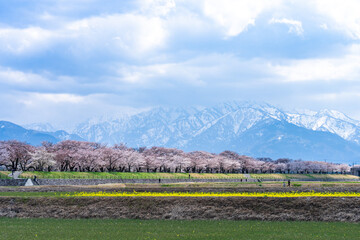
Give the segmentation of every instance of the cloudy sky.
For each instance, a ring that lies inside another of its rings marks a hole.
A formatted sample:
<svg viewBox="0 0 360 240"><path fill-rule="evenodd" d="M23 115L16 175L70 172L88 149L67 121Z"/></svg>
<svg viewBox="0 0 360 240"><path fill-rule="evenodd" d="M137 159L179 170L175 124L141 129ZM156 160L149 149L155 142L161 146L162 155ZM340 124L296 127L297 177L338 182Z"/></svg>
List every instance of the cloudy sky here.
<svg viewBox="0 0 360 240"><path fill-rule="evenodd" d="M356 119L360 119L360 0L221 0L105 0L12 0L0 2L0 119L22 124L36 122L49 122L64 128L93 116L134 111L160 105L180 106L191 105L210 105L229 100L246 100L267 102L286 109L305 108L315 110L326 108L339 110Z"/></svg>

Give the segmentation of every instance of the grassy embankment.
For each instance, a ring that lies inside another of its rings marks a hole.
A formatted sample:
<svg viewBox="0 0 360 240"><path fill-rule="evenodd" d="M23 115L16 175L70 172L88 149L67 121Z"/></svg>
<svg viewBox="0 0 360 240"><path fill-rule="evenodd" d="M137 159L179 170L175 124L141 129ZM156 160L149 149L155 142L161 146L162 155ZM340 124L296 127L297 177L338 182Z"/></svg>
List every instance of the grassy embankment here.
<svg viewBox="0 0 360 240"><path fill-rule="evenodd" d="M345 239L358 239L360 225L356 223L328 222L277 222L255 221L201 220L184 221L176 220L129 220L120 219L116 220L102 219L83 219L79 220L71 219L24 219L0 218L1 238L10 240L25 239L117 239L225 239L245 239L249 240L256 239L291 239L295 240L300 239L334 240Z"/></svg>
<svg viewBox="0 0 360 240"><path fill-rule="evenodd" d="M353 175L341 174L251 174L249 175L253 178L260 179L307 179L341 179L352 180L360 179L359 177Z"/></svg>
<svg viewBox="0 0 360 240"><path fill-rule="evenodd" d="M10 179L10 177L8 177L8 174L11 172L5 171L0 171L0 179Z"/></svg>
<svg viewBox="0 0 360 240"><path fill-rule="evenodd" d="M32 178L35 174L38 178L47 179L160 179L188 179L190 174L184 173L148 173L142 172L138 173L130 172L36 172L32 172L24 172L19 176L22 178ZM338 179L355 180L360 179L359 177L351 175L337 174L250 174L251 177L257 179L305 179ZM190 176L191 179L245 179L244 174L220 174L198 173L191 173ZM2 171L0 174L0 178L7 178L7 176L10 172L6 171Z"/></svg>
<svg viewBox="0 0 360 240"><path fill-rule="evenodd" d="M129 172L24 172L19 176L22 178L32 178L35 174L38 178L49 179L160 179L188 179L190 174L184 173L161 173ZM212 174L200 173L202 174L195 173L191 173L189 178L196 179L224 179L228 178L245 179L244 174Z"/></svg>

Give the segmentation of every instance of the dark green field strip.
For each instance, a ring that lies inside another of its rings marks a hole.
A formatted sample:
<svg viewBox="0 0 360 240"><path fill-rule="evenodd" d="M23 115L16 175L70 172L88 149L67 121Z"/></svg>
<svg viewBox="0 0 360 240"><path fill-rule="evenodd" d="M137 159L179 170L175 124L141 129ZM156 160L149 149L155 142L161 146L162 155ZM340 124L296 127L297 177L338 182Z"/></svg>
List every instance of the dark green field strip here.
<svg viewBox="0 0 360 240"><path fill-rule="evenodd" d="M169 220L114 220L84 219L80 220L58 219L28 219L0 218L0 225L1 239L15 240L30 239L121 239L245 239L249 240L262 239L290 239L294 240L301 239L331 240L348 239L354 240L359 239L359 235L360 225L356 223L324 222L282 222L248 221L204 220L189 221Z"/></svg>
<svg viewBox="0 0 360 240"><path fill-rule="evenodd" d="M38 178L47 179L160 179L189 179L189 173L157 173L135 172L36 172L28 171L23 173L19 176L22 178L32 178L36 175ZM325 178L334 179L349 179L350 182L352 178L353 179L358 179L360 178L351 175L333 174L250 174L252 178L263 179L327 179ZM245 179L245 176L242 174L231 174L209 173L191 173L190 176L191 179L232 179ZM6 171L2 171L0 174L0 178L8 178L7 176L10 172Z"/></svg>
<svg viewBox="0 0 360 240"><path fill-rule="evenodd" d="M67 192L0 192L0 197L60 197L61 194L65 194Z"/></svg>
<svg viewBox="0 0 360 240"><path fill-rule="evenodd" d="M36 175L38 178L49 179L188 179L189 175L188 173L157 173L135 172L24 172L19 176L22 178L32 178ZM243 174L209 174L205 173L197 174L199 173L194 173L190 175L191 179L206 178L215 179L238 178L245 178Z"/></svg>

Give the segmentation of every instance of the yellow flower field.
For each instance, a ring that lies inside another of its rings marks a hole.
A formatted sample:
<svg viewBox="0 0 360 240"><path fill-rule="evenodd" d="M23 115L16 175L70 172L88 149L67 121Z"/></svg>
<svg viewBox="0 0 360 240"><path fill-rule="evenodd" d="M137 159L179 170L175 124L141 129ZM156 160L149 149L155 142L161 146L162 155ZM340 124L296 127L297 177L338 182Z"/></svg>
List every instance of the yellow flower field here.
<svg viewBox="0 0 360 240"><path fill-rule="evenodd" d="M301 197L360 197L360 193L352 192L313 192L315 191L307 192L299 192L295 191L289 192L267 192L263 193L257 192L240 192L232 193L228 192L224 193L214 192L135 192L103 192L77 192L71 193L61 194L62 197L273 197L278 198Z"/></svg>

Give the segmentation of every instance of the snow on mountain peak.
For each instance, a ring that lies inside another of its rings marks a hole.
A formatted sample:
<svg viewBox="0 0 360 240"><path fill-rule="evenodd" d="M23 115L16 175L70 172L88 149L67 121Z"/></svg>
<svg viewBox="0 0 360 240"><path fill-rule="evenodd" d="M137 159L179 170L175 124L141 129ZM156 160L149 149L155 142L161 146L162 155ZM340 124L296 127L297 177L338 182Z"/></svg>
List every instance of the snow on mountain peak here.
<svg viewBox="0 0 360 240"><path fill-rule="evenodd" d="M153 145L167 145L176 147L188 142L192 139L209 132L216 132L216 136L211 137L224 139L234 136L238 136L252 127L256 124L267 119L274 119L280 121L284 121L310 130L328 132L333 133L347 140L355 142L360 142L360 126L359 122L348 117L343 113L333 110L322 110L317 112L309 110L298 110L294 112L288 112L266 103L259 103L248 101L230 101L211 107L158 107L135 114L124 116L99 118L95 120L88 121L79 125L73 132L88 140L104 142L111 144L122 142L138 146Z"/></svg>
<svg viewBox="0 0 360 240"><path fill-rule="evenodd" d="M303 127L316 131L321 131L333 133L347 140L357 142L360 140L360 130L359 126L360 122L356 120L350 118L344 114L338 111L334 110L323 109L317 112L309 110L298 111L295 113L287 113L287 121L298 126Z"/></svg>
<svg viewBox="0 0 360 240"><path fill-rule="evenodd" d="M24 124L24 128L31 130L34 130L44 132L54 132L56 131L54 127L49 123L33 123L25 125Z"/></svg>
<svg viewBox="0 0 360 240"><path fill-rule="evenodd" d="M240 151L244 154L249 154L253 156L277 156L281 157L290 156L319 158L340 158L345 161L350 156L355 158L360 157L360 122L350 118L338 111L325 109L320 111L300 110L289 112L265 103L231 101L211 107L158 107L133 114L111 114L90 119L78 125L73 132L88 141L105 143L110 145L122 143L132 147L148 146L146 147L157 146L172 147L190 151L197 150L218 151L229 150ZM60 139L74 139L77 135L69 135L64 132L54 132L54 136Z"/></svg>
<svg viewBox="0 0 360 240"><path fill-rule="evenodd" d="M354 123L359 122L355 120L354 120L347 116L345 114L335 110L331 110L325 109L318 112L319 117L320 116L326 116L331 117L337 119L338 119L349 122Z"/></svg>

